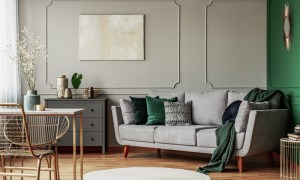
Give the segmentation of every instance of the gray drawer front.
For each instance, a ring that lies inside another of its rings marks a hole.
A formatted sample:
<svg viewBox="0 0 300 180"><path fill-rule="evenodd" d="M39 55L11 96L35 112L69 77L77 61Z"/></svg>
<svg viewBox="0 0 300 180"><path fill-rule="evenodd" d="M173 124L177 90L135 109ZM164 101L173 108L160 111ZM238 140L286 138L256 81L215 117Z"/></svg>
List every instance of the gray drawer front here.
<svg viewBox="0 0 300 180"><path fill-rule="evenodd" d="M103 131L103 118L85 118L84 116L83 121L83 130L84 132L88 131L86 132L93 131L91 132L96 131ZM68 131L73 131L73 119L71 118L69 118L70 125ZM79 131L80 125L80 121L78 117L76 120L76 131Z"/></svg>
<svg viewBox="0 0 300 180"><path fill-rule="evenodd" d="M102 132L84 132L83 135L83 141L84 146L102 146L103 142L102 143L103 136ZM72 132L68 132L63 136L64 137L60 139L58 143L59 146L72 146L73 144L73 134ZM76 145L79 146L79 133L76 133Z"/></svg>
<svg viewBox="0 0 300 180"><path fill-rule="evenodd" d="M104 102L93 102L75 101L66 101L62 102L56 101L48 101L47 107L50 108L85 108L83 115L85 117L103 117L103 112Z"/></svg>

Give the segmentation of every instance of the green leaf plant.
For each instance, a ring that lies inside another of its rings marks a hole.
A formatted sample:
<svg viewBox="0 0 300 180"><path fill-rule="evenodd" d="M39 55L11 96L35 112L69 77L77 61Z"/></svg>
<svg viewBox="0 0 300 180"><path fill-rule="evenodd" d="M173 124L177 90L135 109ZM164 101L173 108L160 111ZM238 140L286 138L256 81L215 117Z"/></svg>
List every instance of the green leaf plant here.
<svg viewBox="0 0 300 180"><path fill-rule="evenodd" d="M71 80L72 84L75 89L78 89L81 83L82 78L83 78L82 74L74 73Z"/></svg>

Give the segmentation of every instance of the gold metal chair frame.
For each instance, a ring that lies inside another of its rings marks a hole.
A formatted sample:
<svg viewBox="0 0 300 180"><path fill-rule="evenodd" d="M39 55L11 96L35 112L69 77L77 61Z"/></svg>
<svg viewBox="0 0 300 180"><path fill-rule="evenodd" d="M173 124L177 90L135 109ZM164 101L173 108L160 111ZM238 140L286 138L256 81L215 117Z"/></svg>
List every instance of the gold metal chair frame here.
<svg viewBox="0 0 300 180"><path fill-rule="evenodd" d="M49 179L51 179L51 172L53 172L55 180L59 179L57 149L57 140L65 134L69 127L69 119L66 117L56 116L58 117L30 116L26 116L23 107L19 104L0 104L0 149L1 163L0 170L1 168L0 176L3 176L3 179L6 180L6 177L11 177L15 176L20 177L34 177L38 180L40 179L40 171L49 171ZM37 167L24 167L23 160L24 157L32 157L37 160ZM22 166L14 166L14 161L17 157L21 157ZM48 168L41 168L41 163L44 157L47 160ZM37 171L34 173L22 173L25 171ZM6 159L10 160L9 165L6 165ZM53 157L53 169L51 166L51 160ZM20 173L15 173L16 170L20 170ZM11 163L11 158L13 158L13 163ZM54 144L54 150L51 148Z"/></svg>

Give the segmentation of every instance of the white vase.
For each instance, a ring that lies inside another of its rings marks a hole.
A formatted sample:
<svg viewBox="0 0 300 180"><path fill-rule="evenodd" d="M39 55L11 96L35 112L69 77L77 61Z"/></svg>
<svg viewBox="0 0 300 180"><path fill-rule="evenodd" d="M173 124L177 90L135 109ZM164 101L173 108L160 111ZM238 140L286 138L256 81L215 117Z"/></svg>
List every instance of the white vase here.
<svg viewBox="0 0 300 180"><path fill-rule="evenodd" d="M68 77L67 79L65 75L62 75L58 77L57 80L57 98L64 98L64 94L67 87L68 89Z"/></svg>

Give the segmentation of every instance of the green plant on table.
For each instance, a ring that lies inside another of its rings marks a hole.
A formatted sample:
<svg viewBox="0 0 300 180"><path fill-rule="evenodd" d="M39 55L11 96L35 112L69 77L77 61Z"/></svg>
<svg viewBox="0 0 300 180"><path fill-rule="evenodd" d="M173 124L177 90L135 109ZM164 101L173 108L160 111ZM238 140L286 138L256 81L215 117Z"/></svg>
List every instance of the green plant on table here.
<svg viewBox="0 0 300 180"><path fill-rule="evenodd" d="M74 73L71 80L72 84L75 89L78 89L81 83L82 78L83 78L82 74Z"/></svg>

